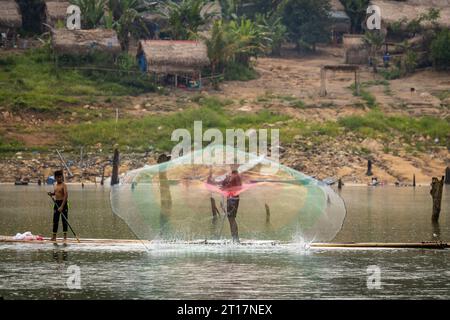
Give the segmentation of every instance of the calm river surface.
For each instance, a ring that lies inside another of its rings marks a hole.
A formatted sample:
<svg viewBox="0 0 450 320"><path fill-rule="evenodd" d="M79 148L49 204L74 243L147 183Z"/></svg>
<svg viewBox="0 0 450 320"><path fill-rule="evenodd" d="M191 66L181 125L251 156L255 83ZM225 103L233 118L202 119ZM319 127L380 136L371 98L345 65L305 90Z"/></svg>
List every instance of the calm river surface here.
<svg viewBox="0 0 450 320"><path fill-rule="evenodd" d="M0 244L0 295L7 299L249 299L377 298L386 299L418 298L450 299L450 250L312 249L306 250L294 245L246 247L240 246L192 246L184 245L151 247L148 251L142 244L119 248L99 248L92 247L16 244ZM431 200L428 187L408 188L382 187L377 188L359 187L344 187L340 195L345 199L348 212L343 228L333 241L338 242L415 242L437 240L450 241L450 188L444 190L443 207L439 225L431 225ZM0 184L0 235L13 235L19 232L31 231L35 234L49 235L52 216L51 200L44 194L50 187L18 187ZM70 215L73 228L84 238L113 238L134 239L133 235L124 222L112 214L109 202L109 188L69 186L71 204ZM381 284L379 289L368 289L367 284L368 266L377 266L380 271ZM71 270L80 270L80 289L71 288L71 282L67 283Z"/></svg>

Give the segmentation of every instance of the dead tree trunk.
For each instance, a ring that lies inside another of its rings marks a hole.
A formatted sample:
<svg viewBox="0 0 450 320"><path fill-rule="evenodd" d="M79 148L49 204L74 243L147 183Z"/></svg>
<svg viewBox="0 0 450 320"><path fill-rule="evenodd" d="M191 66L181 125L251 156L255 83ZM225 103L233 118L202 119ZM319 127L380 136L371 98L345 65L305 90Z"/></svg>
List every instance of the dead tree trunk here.
<svg viewBox="0 0 450 320"><path fill-rule="evenodd" d="M441 212L442 194L444 181L444 177L443 176L440 182L438 178L434 177L432 178L431 189L430 194L431 194L433 202L433 206L432 221L434 222L438 222L440 213Z"/></svg>
<svg viewBox="0 0 450 320"><path fill-rule="evenodd" d="M339 178L338 183L338 189L341 190L343 186L343 183L341 178Z"/></svg>
<svg viewBox="0 0 450 320"><path fill-rule="evenodd" d="M265 203L266 217L266 224L270 224L270 209L268 205L266 204Z"/></svg>
<svg viewBox="0 0 450 320"><path fill-rule="evenodd" d="M113 166L111 182L111 186L118 184L119 184L119 161L120 163L119 157L119 153L118 149L115 149L114 152L113 162Z"/></svg>
<svg viewBox="0 0 450 320"><path fill-rule="evenodd" d="M218 214L219 216L219 211L216 204L215 199L211 197L210 199L211 203L211 207L212 213L213 218L217 218Z"/></svg>

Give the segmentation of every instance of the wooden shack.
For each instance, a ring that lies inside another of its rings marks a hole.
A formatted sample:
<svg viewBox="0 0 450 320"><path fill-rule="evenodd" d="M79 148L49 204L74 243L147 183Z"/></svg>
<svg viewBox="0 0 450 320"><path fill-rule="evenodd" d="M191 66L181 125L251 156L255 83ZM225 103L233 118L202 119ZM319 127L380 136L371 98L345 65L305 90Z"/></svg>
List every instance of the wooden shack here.
<svg viewBox="0 0 450 320"><path fill-rule="evenodd" d="M190 81L194 80L200 84L201 82L201 72L202 68L210 64L207 52L207 47L202 41L158 40L143 40L139 42L137 57L141 71L151 73L155 75L169 75L174 77L175 86L182 84L188 86Z"/></svg>
<svg viewBox="0 0 450 320"><path fill-rule="evenodd" d="M16 37L18 29L22 26L22 18L18 4L13 0L0 0L0 44L5 46L10 44L14 45L16 42Z"/></svg>
<svg viewBox="0 0 450 320"><path fill-rule="evenodd" d="M52 45L54 52L58 55L87 55L96 52L101 52L113 55L118 55L121 51L121 47L116 32L112 30L102 29L80 30L52 29Z"/></svg>

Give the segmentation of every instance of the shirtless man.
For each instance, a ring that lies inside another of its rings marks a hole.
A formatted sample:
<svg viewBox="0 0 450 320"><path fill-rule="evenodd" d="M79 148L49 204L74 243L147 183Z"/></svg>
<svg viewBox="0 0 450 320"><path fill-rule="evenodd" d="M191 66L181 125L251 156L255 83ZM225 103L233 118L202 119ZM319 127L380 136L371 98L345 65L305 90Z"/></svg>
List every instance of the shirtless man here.
<svg viewBox="0 0 450 320"><path fill-rule="evenodd" d="M61 213L64 217L62 219L63 230L64 240L68 239L67 238L67 234L68 226L67 222L68 216L68 207L67 203L68 197L68 193L66 184L64 183L63 172L60 170L54 173L55 178L57 183L54 187L54 192L49 192L48 195L53 197L55 197L54 211L53 220L53 232L52 236L51 241L56 241L56 237L58 229L59 221Z"/></svg>
<svg viewBox="0 0 450 320"><path fill-rule="evenodd" d="M227 207L226 209L231 231L232 239L234 243L239 243L238 226L236 220L237 213L239 205L239 195L238 190L242 185L242 181L237 169L233 167L231 171L231 175L228 175L222 183L222 188L230 192L227 198Z"/></svg>

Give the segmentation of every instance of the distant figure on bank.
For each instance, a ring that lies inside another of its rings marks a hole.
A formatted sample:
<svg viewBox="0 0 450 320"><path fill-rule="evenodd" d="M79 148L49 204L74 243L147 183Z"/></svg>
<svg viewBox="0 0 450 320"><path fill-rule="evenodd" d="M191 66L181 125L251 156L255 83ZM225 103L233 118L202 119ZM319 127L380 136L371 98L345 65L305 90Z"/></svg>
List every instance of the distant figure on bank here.
<svg viewBox="0 0 450 320"><path fill-rule="evenodd" d="M231 174L226 177L222 183L222 187L227 193L227 205L226 209L231 231L233 242L239 242L238 230L238 226L236 220L237 213L239 205L239 200L240 200L238 191L242 185L242 181L237 169L232 168Z"/></svg>
<svg viewBox="0 0 450 320"><path fill-rule="evenodd" d="M54 192L49 192L48 195L52 197L55 197L53 221L53 232L52 236L51 241L56 241L56 237L60 218L60 215L63 215L62 221L64 240L68 239L67 238L67 234L68 226L67 222L68 216L68 195L67 186L64 182L63 173L60 169L53 174L57 182L54 188Z"/></svg>
<svg viewBox="0 0 450 320"><path fill-rule="evenodd" d="M384 66L385 68L389 67L390 57L390 56L389 52L386 52L383 57Z"/></svg>

